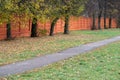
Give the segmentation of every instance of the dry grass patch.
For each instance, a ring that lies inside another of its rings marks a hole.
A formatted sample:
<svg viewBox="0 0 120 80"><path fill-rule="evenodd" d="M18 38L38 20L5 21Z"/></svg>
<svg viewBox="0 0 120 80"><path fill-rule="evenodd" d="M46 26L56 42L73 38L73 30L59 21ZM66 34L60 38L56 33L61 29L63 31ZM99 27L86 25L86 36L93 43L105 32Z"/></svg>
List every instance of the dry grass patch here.
<svg viewBox="0 0 120 80"><path fill-rule="evenodd" d="M111 29L113 30L96 31L73 31L68 35L58 34L52 37L47 36L45 37L39 38L41 37L35 38L21 38L9 41L0 41L0 65L2 65L14 62L28 59L34 57L43 55L59 51L72 47L77 46L81 44L83 44L96 41L115 36L120 35L120 34L119 30L115 29Z"/></svg>
<svg viewBox="0 0 120 80"><path fill-rule="evenodd" d="M57 62L58 63L51 64L42 68L33 70L20 74L14 75L9 76L11 77L6 77L7 80L55 80L53 79L58 80L120 80L120 45L120 41L114 43L107 45L106 45L100 48L98 48L95 50L91 51L88 53L79 55L68 59Z"/></svg>

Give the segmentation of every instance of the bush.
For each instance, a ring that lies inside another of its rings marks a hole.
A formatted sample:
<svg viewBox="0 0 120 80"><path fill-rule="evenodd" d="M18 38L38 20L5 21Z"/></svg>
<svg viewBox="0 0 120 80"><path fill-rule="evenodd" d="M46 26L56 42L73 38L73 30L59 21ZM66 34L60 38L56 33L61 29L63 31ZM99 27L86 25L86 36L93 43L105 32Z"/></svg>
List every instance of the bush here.
<svg viewBox="0 0 120 80"><path fill-rule="evenodd" d="M37 36L46 36L47 34L47 30L45 29L38 29L37 34Z"/></svg>

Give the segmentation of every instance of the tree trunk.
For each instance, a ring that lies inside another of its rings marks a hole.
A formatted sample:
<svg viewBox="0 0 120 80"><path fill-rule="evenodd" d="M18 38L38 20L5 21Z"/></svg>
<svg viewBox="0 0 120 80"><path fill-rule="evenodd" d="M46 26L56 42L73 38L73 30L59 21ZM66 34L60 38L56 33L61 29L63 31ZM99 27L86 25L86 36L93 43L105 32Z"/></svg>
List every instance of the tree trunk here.
<svg viewBox="0 0 120 80"><path fill-rule="evenodd" d="M50 33L50 34L48 35L53 36L54 30L55 25L57 21L59 18L60 17L56 17L52 22L51 24Z"/></svg>
<svg viewBox="0 0 120 80"><path fill-rule="evenodd" d="M101 27L101 21L102 11L100 11L100 13L98 15L98 28L100 31Z"/></svg>
<svg viewBox="0 0 120 80"><path fill-rule="evenodd" d="M11 23L7 23L6 28L7 26L7 39L11 39Z"/></svg>
<svg viewBox="0 0 120 80"><path fill-rule="evenodd" d="M109 24L109 28L113 28L111 27L112 23L112 15L110 13Z"/></svg>
<svg viewBox="0 0 120 80"><path fill-rule="evenodd" d="M31 33L31 37L37 37L37 19L35 17L32 22L32 26Z"/></svg>
<svg viewBox="0 0 120 80"><path fill-rule="evenodd" d="M96 21L95 14L94 12L93 15L93 22L91 30L95 30L96 28L95 23L96 23L95 19Z"/></svg>
<svg viewBox="0 0 120 80"><path fill-rule="evenodd" d="M106 15L104 13L104 29L107 29L106 24Z"/></svg>
<svg viewBox="0 0 120 80"><path fill-rule="evenodd" d="M66 16L65 17L65 21L64 30L64 34L69 34L69 20L70 16L68 15Z"/></svg>
<svg viewBox="0 0 120 80"><path fill-rule="evenodd" d="M104 29L107 29L106 24L106 15L107 11L105 10L107 9L106 6L107 8L106 4L107 4L106 0L105 0L104 7Z"/></svg>
<svg viewBox="0 0 120 80"><path fill-rule="evenodd" d="M117 28L120 28L120 15L118 15L117 24Z"/></svg>

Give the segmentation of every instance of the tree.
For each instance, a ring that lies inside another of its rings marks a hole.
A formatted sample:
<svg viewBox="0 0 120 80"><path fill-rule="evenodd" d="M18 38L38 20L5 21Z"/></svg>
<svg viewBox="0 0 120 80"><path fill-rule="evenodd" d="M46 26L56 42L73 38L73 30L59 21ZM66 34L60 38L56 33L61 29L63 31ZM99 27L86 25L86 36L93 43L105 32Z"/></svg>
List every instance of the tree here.
<svg viewBox="0 0 120 80"><path fill-rule="evenodd" d="M10 0L0 0L0 14L1 16L0 17L1 21L0 19L1 23L5 22L8 24L6 26L7 30L6 28L7 32L6 30L7 33L6 34L7 38L5 39L11 39L11 20L14 20L14 15L15 11L17 8L15 4L13 4L17 2L16 1Z"/></svg>
<svg viewBox="0 0 120 80"><path fill-rule="evenodd" d="M113 4L114 0L104 0L104 29L107 29L106 22L106 18L109 18L109 27L107 28L111 28L112 20L112 16L114 15L115 11L115 7L114 6L116 5Z"/></svg>
<svg viewBox="0 0 120 80"><path fill-rule="evenodd" d="M120 15L118 15L117 22L117 28L120 28ZM119 12L119 14L120 14L120 13Z"/></svg>
<svg viewBox="0 0 120 80"><path fill-rule="evenodd" d="M56 23L59 18L60 17L56 17L55 20L54 18L51 24L50 30L50 34L48 35L53 36L54 28Z"/></svg>
<svg viewBox="0 0 120 80"><path fill-rule="evenodd" d="M28 11L27 6L24 5L24 1L22 0L0 0L0 16L1 14L0 18L0 22L2 22L3 24L3 22L7 23L6 26L7 30L6 28L7 32L6 30L7 34L6 32L7 38L7 39L11 39L12 38L11 33L11 22L23 21L23 23L25 19L26 19L29 12Z"/></svg>
<svg viewBox="0 0 120 80"><path fill-rule="evenodd" d="M49 12L48 16L49 14L48 18L49 16L51 21L50 31L49 35L52 36L53 36L54 30L55 25L58 19L62 17L63 12L62 11L62 0L56 0L58 1L54 0L48 0L46 4L49 6Z"/></svg>
<svg viewBox="0 0 120 80"><path fill-rule="evenodd" d="M32 21L31 35L31 37L37 37L37 22L40 21L44 21L46 17L46 13L48 12L48 8L47 10L45 3L45 0L26 0L24 3L25 6L26 4L26 8L27 7L29 11L29 15L28 15Z"/></svg>
<svg viewBox="0 0 120 80"><path fill-rule="evenodd" d="M103 4L104 4L103 0L97 0L98 2L98 9L99 7L98 14L98 29L101 29L101 19L104 7Z"/></svg>
<svg viewBox="0 0 120 80"><path fill-rule="evenodd" d="M117 21L118 26L119 24L118 25L119 21L119 17L120 9L119 4L120 6L120 1L118 0L89 0L87 4L86 5L86 9L85 9L88 14L88 16L92 17L91 16L93 17L93 24L92 29L95 29L95 25L96 21L95 23L95 17L98 16L98 29L101 29L101 18L104 17L104 26L105 30L107 27L106 22L106 18L109 18L109 28L113 27L112 26L112 20L114 17Z"/></svg>
<svg viewBox="0 0 120 80"><path fill-rule="evenodd" d="M78 16L79 15L80 17L80 13L83 11L84 7L83 1L84 2L83 0L78 0L80 1L76 0L56 0L58 1L54 0L48 0L49 4L50 5L52 9L50 15L50 16L52 19L51 27L50 30L50 34L48 35L52 36L54 31L54 27L58 19L62 17L62 19L63 17L65 22L64 29L64 34L68 34L69 32L69 22L70 16L75 15L73 16Z"/></svg>
<svg viewBox="0 0 120 80"><path fill-rule="evenodd" d="M63 8L64 14L63 14L65 18L64 32L64 34L69 34L69 22L70 16L80 16L81 14L84 10L85 2L88 0L78 0L80 1L76 0L63 0Z"/></svg>
<svg viewBox="0 0 120 80"><path fill-rule="evenodd" d="M89 15L93 17L93 24L91 29L94 30L95 29L99 29L100 31L101 27L101 20L103 12L104 10L105 12L105 6L106 8L105 4L106 4L104 0L89 0L86 7L88 7L86 9L88 14L91 14ZM98 18L98 27L95 26L96 20L96 15ZM105 14L104 13L105 17L104 19L106 23L106 13ZM106 26L106 25L105 24L105 26Z"/></svg>
<svg viewBox="0 0 120 80"><path fill-rule="evenodd" d="M96 17L98 9L98 4L97 0L88 0L88 1L85 5L85 9L84 13L89 17L92 17L92 23L91 30L96 30L97 29L96 24Z"/></svg>
<svg viewBox="0 0 120 80"><path fill-rule="evenodd" d="M47 0L20 0L21 2L21 7L27 8L25 10L27 9L28 14L24 16L28 17L28 21L29 19L32 20L32 23L31 27L32 25L31 30L31 37L37 37L38 36L37 33L37 22L39 21L44 22L45 21L47 17L46 17L48 12L49 12L48 8L49 9L46 4L45 4Z"/></svg>
<svg viewBox="0 0 120 80"><path fill-rule="evenodd" d="M112 19L114 16L116 12L115 5L112 3L115 1L111 0L107 0L107 15L109 19L109 27L107 28L112 28Z"/></svg>
<svg viewBox="0 0 120 80"><path fill-rule="evenodd" d="M107 29L106 24L107 11L107 0L104 0L104 29Z"/></svg>
<svg viewBox="0 0 120 80"><path fill-rule="evenodd" d="M117 24L117 28L120 28L120 9L119 4L120 6L120 1L118 0L116 0L112 3L115 5L116 13Z"/></svg>

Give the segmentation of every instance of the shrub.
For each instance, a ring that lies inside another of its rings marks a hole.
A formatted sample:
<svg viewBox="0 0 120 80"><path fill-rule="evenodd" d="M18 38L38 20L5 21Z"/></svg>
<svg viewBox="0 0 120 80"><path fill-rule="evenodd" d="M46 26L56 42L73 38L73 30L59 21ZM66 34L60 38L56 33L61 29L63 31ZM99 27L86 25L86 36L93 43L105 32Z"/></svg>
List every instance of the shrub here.
<svg viewBox="0 0 120 80"><path fill-rule="evenodd" d="M47 34L47 30L45 29L38 29L37 34L37 36L46 36Z"/></svg>

